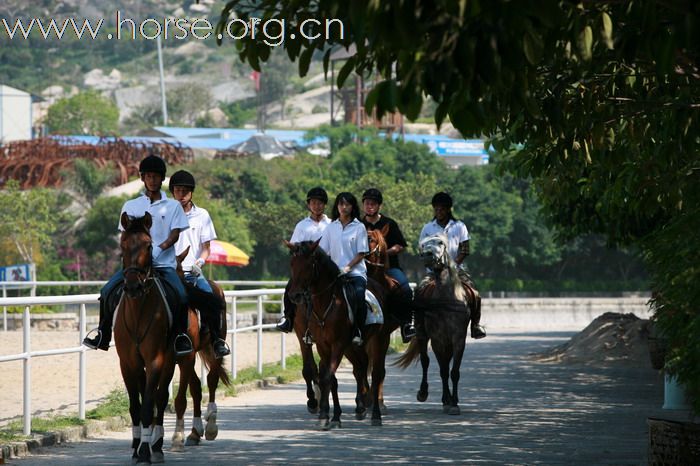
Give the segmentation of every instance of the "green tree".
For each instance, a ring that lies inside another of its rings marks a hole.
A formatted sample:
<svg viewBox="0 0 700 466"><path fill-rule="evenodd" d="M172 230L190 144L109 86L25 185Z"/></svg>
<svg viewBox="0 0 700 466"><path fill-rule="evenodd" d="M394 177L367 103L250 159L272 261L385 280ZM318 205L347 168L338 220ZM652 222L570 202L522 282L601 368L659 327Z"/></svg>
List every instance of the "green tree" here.
<svg viewBox="0 0 700 466"><path fill-rule="evenodd" d="M487 134L497 151L520 145L505 161L505 166L520 177L532 179L549 220L567 237L590 233L603 233L609 242L638 245L651 268L655 292L655 317L671 344L667 370L677 373L688 389L696 410L700 412L700 312L697 307L700 251L700 189L698 103L700 75L697 71L700 39L700 5L692 2L614 1L576 3L561 0L468 2L328 2L263 0L254 4L243 1L228 1L219 28L234 10L244 20L253 15L284 19L291 31L308 17L341 19L345 34L283 43L291 60L298 59L300 74L305 75L314 52L324 53L325 64L333 46L355 46L356 52L337 74L340 86L351 72L378 73L382 79L367 97L366 106L381 113L397 109L412 119L419 114L424 93L436 102L435 119L439 125L446 116L465 135ZM240 57L256 69L268 53L261 37L237 41Z"/></svg>
<svg viewBox="0 0 700 466"><path fill-rule="evenodd" d="M72 168L63 174L63 178L78 194L89 206L92 206L105 188L114 180L116 173L109 167L101 168L91 161L84 159L74 159Z"/></svg>
<svg viewBox="0 0 700 466"><path fill-rule="evenodd" d="M70 135L91 135L106 136L118 134L119 109L114 102L95 91L85 91L70 97L62 98L49 107L45 121L51 133Z"/></svg>
<svg viewBox="0 0 700 466"><path fill-rule="evenodd" d="M4 239L4 248L11 248L10 253L6 252L6 256L14 257L28 263L41 263L43 252L52 251L52 238L65 216L62 212L62 208L65 203L66 198L52 190L40 188L23 191L19 189L19 183L15 180L10 180L0 192L0 205L4 206L0 211L0 237Z"/></svg>

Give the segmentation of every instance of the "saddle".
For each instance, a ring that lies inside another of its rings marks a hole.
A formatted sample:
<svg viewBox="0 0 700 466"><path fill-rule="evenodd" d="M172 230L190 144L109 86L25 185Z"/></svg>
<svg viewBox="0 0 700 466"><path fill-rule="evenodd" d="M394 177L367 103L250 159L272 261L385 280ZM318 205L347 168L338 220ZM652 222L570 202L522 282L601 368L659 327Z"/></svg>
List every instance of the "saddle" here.
<svg viewBox="0 0 700 466"><path fill-rule="evenodd" d="M174 316L173 311L184 305L180 300L177 292L171 284L166 281L156 269L153 277L154 281L154 286L158 289L159 293L164 300L165 305L168 317L169 328L172 328ZM123 296L124 288L123 283L119 283L107 297L107 309L113 313L113 321L116 320L118 308Z"/></svg>
<svg viewBox="0 0 700 466"><path fill-rule="evenodd" d="M364 325L383 324L384 320L383 312L380 303L374 294L368 289L366 289L364 303L367 308L366 317ZM352 311L352 304L356 298L354 288L349 286L344 282L342 286L345 301L350 321L354 324L354 315Z"/></svg>

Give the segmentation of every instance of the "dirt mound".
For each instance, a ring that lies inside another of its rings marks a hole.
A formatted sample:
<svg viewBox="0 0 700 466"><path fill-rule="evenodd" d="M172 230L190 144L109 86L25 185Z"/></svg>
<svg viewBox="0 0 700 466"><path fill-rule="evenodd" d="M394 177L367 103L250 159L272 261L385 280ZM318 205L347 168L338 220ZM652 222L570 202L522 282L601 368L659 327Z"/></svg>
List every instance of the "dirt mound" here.
<svg viewBox="0 0 700 466"><path fill-rule="evenodd" d="M633 365L637 367L651 367L648 344L650 325L648 320L639 318L632 314L624 314L608 312L595 319L583 330L566 343L555 347L545 352L532 355L541 362L558 362L600 365Z"/></svg>

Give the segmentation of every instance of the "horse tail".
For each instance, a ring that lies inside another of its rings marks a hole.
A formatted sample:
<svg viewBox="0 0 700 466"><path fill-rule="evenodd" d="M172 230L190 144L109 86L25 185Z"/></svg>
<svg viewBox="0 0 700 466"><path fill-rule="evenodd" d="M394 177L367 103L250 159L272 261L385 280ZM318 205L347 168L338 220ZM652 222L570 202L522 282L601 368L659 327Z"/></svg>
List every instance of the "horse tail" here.
<svg viewBox="0 0 700 466"><path fill-rule="evenodd" d="M413 338L405 352L394 362L393 361L392 366L396 366L402 369L408 368L411 364L416 362L421 352L420 345L417 338Z"/></svg>
<svg viewBox="0 0 700 466"><path fill-rule="evenodd" d="M221 382L228 387L230 387L232 383L229 373L226 370L223 365L223 360L216 359L213 349L211 344L206 344L204 348L200 349L198 353L202 360L208 372L216 374Z"/></svg>

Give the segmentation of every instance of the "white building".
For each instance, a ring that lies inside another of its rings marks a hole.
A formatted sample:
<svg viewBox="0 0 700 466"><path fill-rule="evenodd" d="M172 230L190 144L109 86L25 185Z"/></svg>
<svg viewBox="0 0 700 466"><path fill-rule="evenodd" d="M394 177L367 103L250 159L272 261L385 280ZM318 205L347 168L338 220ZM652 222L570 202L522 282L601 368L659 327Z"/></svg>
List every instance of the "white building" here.
<svg viewBox="0 0 700 466"><path fill-rule="evenodd" d="M32 96L28 93L6 85L0 85L0 143L4 143L17 140L26 140L32 138Z"/></svg>

